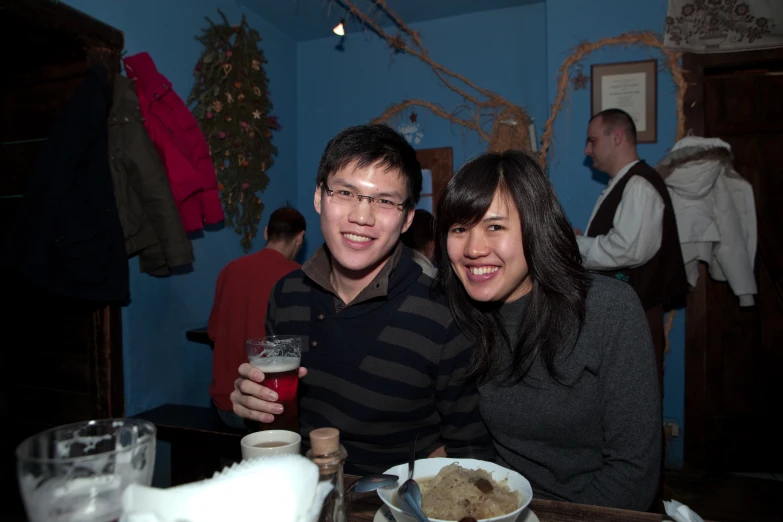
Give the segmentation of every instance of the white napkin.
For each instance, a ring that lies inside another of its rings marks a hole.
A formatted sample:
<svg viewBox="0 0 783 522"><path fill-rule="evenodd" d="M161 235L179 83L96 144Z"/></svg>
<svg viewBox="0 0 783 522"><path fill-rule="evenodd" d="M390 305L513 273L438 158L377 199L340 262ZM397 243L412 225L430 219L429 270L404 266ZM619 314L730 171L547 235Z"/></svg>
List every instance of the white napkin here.
<svg viewBox="0 0 783 522"><path fill-rule="evenodd" d="M225 469L207 480L166 489L161 489L133 484L127 487L123 495L123 516L119 522L213 522L218 520L245 521L316 522L325 497L333 488L328 482L319 483L318 467L308 459L298 455L277 455L246 460Z"/></svg>
<svg viewBox="0 0 783 522"><path fill-rule="evenodd" d="M704 522L704 520L687 506L675 500L671 500L670 502L664 501L663 502L665 509L667 515L677 522Z"/></svg>

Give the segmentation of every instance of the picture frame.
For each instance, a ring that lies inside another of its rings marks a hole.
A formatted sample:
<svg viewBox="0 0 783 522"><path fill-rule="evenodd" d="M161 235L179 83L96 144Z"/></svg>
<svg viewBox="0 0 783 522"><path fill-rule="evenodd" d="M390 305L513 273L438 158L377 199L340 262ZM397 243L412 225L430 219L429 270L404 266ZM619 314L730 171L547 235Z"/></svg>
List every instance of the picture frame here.
<svg viewBox="0 0 783 522"><path fill-rule="evenodd" d="M637 128L637 143L657 143L657 60L651 60L602 64L592 64L591 69L591 116L610 108L619 108L631 115Z"/></svg>

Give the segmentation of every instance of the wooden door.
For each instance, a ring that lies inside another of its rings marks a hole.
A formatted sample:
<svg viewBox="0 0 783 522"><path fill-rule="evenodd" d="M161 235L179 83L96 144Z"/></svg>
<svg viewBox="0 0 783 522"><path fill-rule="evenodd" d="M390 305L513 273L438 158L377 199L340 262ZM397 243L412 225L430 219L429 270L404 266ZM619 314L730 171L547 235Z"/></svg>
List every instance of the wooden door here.
<svg viewBox="0 0 783 522"><path fill-rule="evenodd" d="M778 418L783 408L783 388L779 379L783 374L783 202L783 50L705 57L686 57L685 68L693 71L701 99L686 100L686 104L703 110L690 110L688 126L701 135L721 138L732 146L735 168L753 187L758 221L758 244L755 268L758 291L755 307L741 308L727 283L712 281L702 265L698 286L690 295L687 308L685 458L687 464L703 470L718 471L779 471L783 465Z"/></svg>

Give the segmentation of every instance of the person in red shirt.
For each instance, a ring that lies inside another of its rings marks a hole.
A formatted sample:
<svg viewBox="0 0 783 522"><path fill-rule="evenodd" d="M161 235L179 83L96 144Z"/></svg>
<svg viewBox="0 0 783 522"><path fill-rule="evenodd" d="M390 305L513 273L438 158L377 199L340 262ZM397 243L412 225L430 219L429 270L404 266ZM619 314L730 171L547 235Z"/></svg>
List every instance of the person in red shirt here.
<svg viewBox="0 0 783 522"><path fill-rule="evenodd" d="M218 276L214 301L208 324L208 335L214 343L212 373L212 382L209 388L209 393L223 421L231 427L244 428L244 421L233 413L230 397L239 365L247 361L245 343L248 338L265 336L264 325L270 293L277 281L290 272L301 267L294 260L302 246L306 228L305 217L292 207L283 207L273 212L264 231L264 237L267 242L265 248L256 253L244 256L229 263Z"/></svg>

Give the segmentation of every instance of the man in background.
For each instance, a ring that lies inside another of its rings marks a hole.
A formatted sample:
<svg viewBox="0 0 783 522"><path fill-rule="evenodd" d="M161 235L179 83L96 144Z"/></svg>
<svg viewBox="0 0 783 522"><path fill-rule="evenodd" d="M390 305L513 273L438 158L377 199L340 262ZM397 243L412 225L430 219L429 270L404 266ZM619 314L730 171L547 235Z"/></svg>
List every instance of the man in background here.
<svg viewBox="0 0 783 522"><path fill-rule="evenodd" d="M265 336L263 319L266 315L269 298L273 287L283 276L301 267L294 260L303 243L307 223L301 213L290 207L283 207L273 212L264 230L265 248L256 253L244 256L228 264L218 276L215 297L208 325L208 335L214 342L212 373L212 382L208 390L224 422L232 427L245 428L244 421L232 412L233 406L229 396L233 390L238 366L248 361L244 342L249 338Z"/></svg>
<svg viewBox="0 0 783 522"><path fill-rule="evenodd" d="M584 267L629 283L637 293L646 312L656 354L660 386L663 390L663 357L665 346L663 319L664 306L687 292L688 287L672 203L664 181L656 171L639 158L636 147L636 128L632 119L624 110L608 109L597 114L590 120L584 154L592 158L593 168L607 174L610 178L609 184L598 199L584 236L575 229Z"/></svg>
<svg viewBox="0 0 783 522"><path fill-rule="evenodd" d="M422 271L430 277L435 278L437 270L433 263L435 248L434 232L435 226L435 218L431 213L423 209L417 209L410 227L406 232L401 235L401 240L405 245L413 250L412 257L414 261L422 267Z"/></svg>

